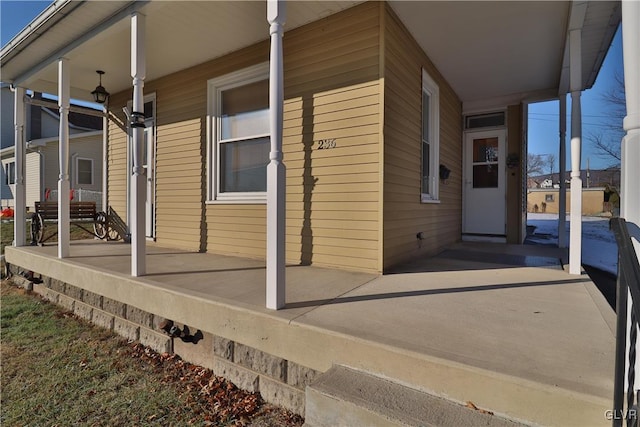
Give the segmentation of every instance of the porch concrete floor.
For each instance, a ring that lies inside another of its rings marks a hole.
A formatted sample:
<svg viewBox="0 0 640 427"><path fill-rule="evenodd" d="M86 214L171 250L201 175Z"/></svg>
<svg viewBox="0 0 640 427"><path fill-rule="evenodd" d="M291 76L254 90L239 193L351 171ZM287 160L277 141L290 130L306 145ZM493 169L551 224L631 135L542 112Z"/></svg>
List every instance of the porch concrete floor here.
<svg viewBox="0 0 640 427"><path fill-rule="evenodd" d="M287 266L287 305L281 311L272 311L265 308L265 270L263 261L162 248L151 244L147 246L147 276L136 279L159 288L183 291L194 297L221 302L287 323L369 342L404 353L446 362L447 366L476 370L492 380L483 385L486 393L510 393L509 389L491 390L492 381L526 385L541 390L541 396L554 393L591 402L600 408L607 408L612 395L614 351L614 313L587 275L572 276L560 268L566 253L554 248L522 245L459 243L435 257L418 260L398 268L384 276L305 266ZM71 256L61 262L125 276L130 272L130 246L122 243L77 240L71 244ZM31 255L45 255L49 262L56 260L56 245L40 247L8 248L7 260L19 265ZM572 415L544 414L536 418L508 407L495 408L513 417L543 424L579 420ZM464 401L464 389L459 393L435 387L436 391ZM592 414L602 414L585 425L603 425L606 421L600 409ZM515 406L537 405L525 394L513 398L525 401ZM537 408L534 412L562 411L564 403L558 402L559 408ZM382 362L377 361L370 366L363 362L360 367L375 369ZM430 384L416 384L430 390Z"/></svg>

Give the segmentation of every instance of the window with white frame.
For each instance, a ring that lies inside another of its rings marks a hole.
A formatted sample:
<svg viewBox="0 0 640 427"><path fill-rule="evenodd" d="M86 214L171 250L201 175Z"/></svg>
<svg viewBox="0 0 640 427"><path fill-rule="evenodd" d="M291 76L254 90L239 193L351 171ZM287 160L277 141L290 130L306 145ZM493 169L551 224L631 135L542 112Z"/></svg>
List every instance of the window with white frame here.
<svg viewBox="0 0 640 427"><path fill-rule="evenodd" d="M439 88L433 79L422 69L422 134L421 139L422 155L421 164L422 168L421 173L421 202L437 202L439 199L439 132L440 128L439 121Z"/></svg>
<svg viewBox="0 0 640 427"><path fill-rule="evenodd" d="M261 201L266 199L266 167L269 162L270 142L269 113L269 73L268 62L217 78L208 81L208 114L209 118L208 147L208 170L209 200L226 201Z"/></svg>
<svg viewBox="0 0 640 427"><path fill-rule="evenodd" d="M93 159L83 158L77 157L75 163L76 181L76 185L80 186L83 185L93 185Z"/></svg>
<svg viewBox="0 0 640 427"><path fill-rule="evenodd" d="M14 161L6 163L5 168L5 184L9 185L11 184L15 184L16 180L16 172L15 167L16 165Z"/></svg>

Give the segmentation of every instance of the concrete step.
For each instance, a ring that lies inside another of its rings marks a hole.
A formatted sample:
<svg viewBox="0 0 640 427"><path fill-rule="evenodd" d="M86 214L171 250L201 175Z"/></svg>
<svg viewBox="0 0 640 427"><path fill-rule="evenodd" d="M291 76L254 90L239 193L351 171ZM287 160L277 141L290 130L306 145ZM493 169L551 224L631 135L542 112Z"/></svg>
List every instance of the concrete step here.
<svg viewBox="0 0 640 427"><path fill-rule="evenodd" d="M305 426L309 427L410 426L473 427L477 426L500 427L514 427L522 425L487 412L463 406L457 403L367 373L335 365L306 389L306 403Z"/></svg>

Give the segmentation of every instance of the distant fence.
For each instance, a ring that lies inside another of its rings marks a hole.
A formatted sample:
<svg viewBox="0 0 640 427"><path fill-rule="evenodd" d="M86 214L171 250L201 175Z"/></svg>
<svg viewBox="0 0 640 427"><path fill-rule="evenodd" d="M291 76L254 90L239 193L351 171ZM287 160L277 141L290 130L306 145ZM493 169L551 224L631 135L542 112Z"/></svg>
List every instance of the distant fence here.
<svg viewBox="0 0 640 427"><path fill-rule="evenodd" d="M92 201L96 203L96 211L103 211L102 206L102 192L80 189L72 189L69 196L71 200L76 201ZM58 201L58 190L52 190L46 193L45 200L50 201Z"/></svg>

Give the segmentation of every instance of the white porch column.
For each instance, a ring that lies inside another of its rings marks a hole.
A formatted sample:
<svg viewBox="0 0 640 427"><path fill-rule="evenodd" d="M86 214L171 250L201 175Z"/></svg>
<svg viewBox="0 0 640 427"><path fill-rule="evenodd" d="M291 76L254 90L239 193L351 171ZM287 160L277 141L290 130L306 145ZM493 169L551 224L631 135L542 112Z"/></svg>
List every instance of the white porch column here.
<svg viewBox="0 0 640 427"><path fill-rule="evenodd" d="M102 211L108 214L108 138L109 116L108 99L104 106L103 128L103 141L102 152L103 156L102 161L102 207L101 211Z"/></svg>
<svg viewBox="0 0 640 427"><path fill-rule="evenodd" d="M285 185L286 173L282 151L283 115L284 86L283 79L283 46L282 39L285 20L285 0L267 0L267 19L270 24L271 47L270 54L269 108L270 132L270 162L267 167L267 222L266 307L270 309L278 309L285 306L285 248L286 244L285 225Z"/></svg>
<svg viewBox="0 0 640 427"><path fill-rule="evenodd" d="M621 173L622 177L621 194L621 216L629 222L640 226L640 192L637 187L640 180L640 2L634 1L622 1L622 34L625 90L627 114L624 119L623 124L626 134L622 141ZM640 245L638 241L634 241L636 253L640 255Z"/></svg>
<svg viewBox="0 0 640 427"><path fill-rule="evenodd" d="M622 27L623 59L626 105L627 112L623 122L623 127L626 133L621 143L621 181L620 198L621 206L620 215L630 224L640 227L640 193L638 186L640 179L640 1L622 1ZM636 236L632 240L635 249L636 255L640 256L640 237ZM627 337L631 327L630 313L631 305L629 303L627 317ZM635 368L637 373L640 369L640 354L636 353ZM627 355L629 350L629 342L627 342ZM636 379L635 390L639 388ZM625 390L628 386L628 381L625 381ZM629 362L627 359L627 370ZM634 236L634 232L629 233Z"/></svg>
<svg viewBox="0 0 640 427"><path fill-rule="evenodd" d="M559 98L559 173L560 177L559 202L559 212L558 227L559 235L558 244L559 248L567 248L566 227L566 184L565 180L566 170L566 101L566 95L562 94Z"/></svg>
<svg viewBox="0 0 640 427"><path fill-rule="evenodd" d="M581 215L582 207L582 181L580 177L581 151L581 87L581 29L572 29L570 33L570 74L571 108L571 191L570 235L569 272L575 275L581 274L581 251L582 241L581 237L582 229Z"/></svg>
<svg viewBox="0 0 640 427"><path fill-rule="evenodd" d="M70 248L70 192L69 169L69 126L68 117L70 106L70 75L67 58L60 58L58 64L58 100L60 120L59 129L59 170L58 193L58 258L64 258L69 256Z"/></svg>
<svg viewBox="0 0 640 427"><path fill-rule="evenodd" d="M26 232L25 228L26 214L26 197L25 174L26 155L25 136L25 107L24 103L25 89L17 86L14 93L14 114L15 136L15 173L14 214L14 246L24 246L26 243Z"/></svg>
<svg viewBox="0 0 640 427"><path fill-rule="evenodd" d="M131 75L133 79L133 98L131 118L132 141L133 147L133 165L131 179L131 217L130 221L131 227L131 276L141 276L146 274L146 264L145 254L146 250L145 215L146 182L143 165L144 123L144 101L143 88L146 71L145 64L145 16L135 11L131 18Z"/></svg>

